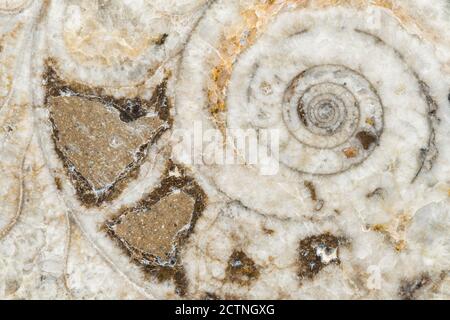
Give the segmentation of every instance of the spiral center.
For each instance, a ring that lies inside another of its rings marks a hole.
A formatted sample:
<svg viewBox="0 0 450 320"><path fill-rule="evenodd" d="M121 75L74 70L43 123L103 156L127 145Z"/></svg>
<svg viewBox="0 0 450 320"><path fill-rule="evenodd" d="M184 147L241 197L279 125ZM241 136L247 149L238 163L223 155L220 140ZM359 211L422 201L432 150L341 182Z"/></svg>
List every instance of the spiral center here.
<svg viewBox="0 0 450 320"><path fill-rule="evenodd" d="M309 106L309 113L308 111L310 125L317 128L325 129L326 133L330 134L336 131L342 123L343 119L339 105L335 100L329 99L324 100L320 100L316 103Z"/></svg>
<svg viewBox="0 0 450 320"><path fill-rule="evenodd" d="M322 104L321 104L316 108L315 113L316 117L319 122L326 122L324 123L331 121L334 117L336 113L336 107L330 102L326 102Z"/></svg>
<svg viewBox="0 0 450 320"><path fill-rule="evenodd" d="M350 148L356 144L355 134L360 131L369 132L375 136L379 136L375 132L375 128L368 119L375 119L379 117L372 115L381 105L369 82L360 74L344 66L334 65L320 65L306 70L293 79L285 92L283 116L289 132L302 144L318 149L336 149L337 154L341 157L342 150Z"/></svg>

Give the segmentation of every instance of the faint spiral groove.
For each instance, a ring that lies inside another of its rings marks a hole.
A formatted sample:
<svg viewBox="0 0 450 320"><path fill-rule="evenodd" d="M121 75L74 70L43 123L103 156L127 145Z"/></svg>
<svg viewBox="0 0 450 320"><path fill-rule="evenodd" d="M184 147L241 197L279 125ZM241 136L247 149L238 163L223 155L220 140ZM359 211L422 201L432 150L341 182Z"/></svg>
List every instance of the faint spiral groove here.
<svg viewBox="0 0 450 320"><path fill-rule="evenodd" d="M283 114L284 120L290 132L299 142L314 148L332 150L335 156L341 158L345 166L336 170L343 170L366 159L374 149L382 133L383 121L381 100L372 85L361 75L344 66L328 65L322 65L305 70L291 82L285 93ZM315 171L316 174L325 173L335 173L335 169L330 167L319 171Z"/></svg>
<svg viewBox="0 0 450 320"><path fill-rule="evenodd" d="M435 129L438 125L439 91L430 86L430 75L440 72L438 64L427 59L429 49L418 41L413 41L398 22L386 15L382 23L374 26L367 17L367 12L344 8L329 8L320 10L271 4L241 7L237 1L230 4L236 11L220 21L223 0L213 4L192 35L184 53L177 90L175 128L185 128L185 124L201 121L204 127L220 130L223 136L235 139L232 129L257 131L258 147L271 153L273 161L279 164L279 172L269 177L260 177L258 165L245 165L238 167L205 166L197 168L216 182L218 188L253 209L280 217L292 216L290 201L274 203L278 199L290 199L302 211L301 196L291 192L302 179L320 179L322 186L333 192L341 192L335 181L376 180L379 174L386 173L397 184L409 184L426 171L432 169L438 153L435 141ZM274 147L263 131L278 132L279 144ZM347 192L354 192L356 187L349 183ZM249 192L241 193L242 185L247 185ZM428 71L423 66L423 60L427 61ZM405 47L398 45L400 38ZM380 13L374 8L372 15ZM268 191L260 190L263 185Z"/></svg>

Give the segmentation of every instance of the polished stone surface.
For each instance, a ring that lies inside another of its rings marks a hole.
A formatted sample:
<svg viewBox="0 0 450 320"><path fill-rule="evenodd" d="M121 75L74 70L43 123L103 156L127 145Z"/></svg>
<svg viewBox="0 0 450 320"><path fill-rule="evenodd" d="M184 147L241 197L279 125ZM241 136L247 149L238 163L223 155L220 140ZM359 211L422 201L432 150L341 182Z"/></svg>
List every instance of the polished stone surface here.
<svg viewBox="0 0 450 320"><path fill-rule="evenodd" d="M0 0L0 267L0 299L450 299L450 2L446 0L79 0ZM220 151L226 146L231 156L225 164ZM241 149L241 141L249 141L249 149ZM247 154L257 149L255 160Z"/></svg>

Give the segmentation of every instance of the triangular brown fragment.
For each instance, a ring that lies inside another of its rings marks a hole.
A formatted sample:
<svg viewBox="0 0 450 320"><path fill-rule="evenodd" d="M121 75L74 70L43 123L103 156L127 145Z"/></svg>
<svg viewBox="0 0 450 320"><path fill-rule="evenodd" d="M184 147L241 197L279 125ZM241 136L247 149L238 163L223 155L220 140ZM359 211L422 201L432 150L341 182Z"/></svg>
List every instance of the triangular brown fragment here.
<svg viewBox="0 0 450 320"><path fill-rule="evenodd" d="M165 259L170 253L176 243L176 238L179 231L188 226L192 219L195 201L192 197L183 192L175 192L163 198L153 206L147 210L133 214L129 214L123 217L118 224L114 228L116 236L127 242L131 246L139 250Z"/></svg>
<svg viewBox="0 0 450 320"><path fill-rule="evenodd" d="M169 161L161 181L161 185L133 206L121 209L115 218L106 223L107 232L126 252L136 263L140 265L147 274L156 278L160 281L174 280L178 294L183 295L187 292L187 280L181 259L179 255L180 251L194 229L197 221L206 206L207 197L201 187L190 177L186 173L186 168Z"/></svg>
<svg viewBox="0 0 450 320"><path fill-rule="evenodd" d="M129 180L135 178L139 172L139 168L146 155L148 146L156 142L162 133L171 127L172 123L169 100L166 95L167 79L156 87L151 98L147 100L139 97L129 98L115 98L106 94L104 89L61 79L55 70L55 62L50 59L44 77L46 91L45 104L49 110L53 131L52 137L55 144L55 150L62 161L79 199L86 207L99 206L105 201L110 201L117 197L126 186Z"/></svg>
<svg viewBox="0 0 450 320"><path fill-rule="evenodd" d="M78 173L82 175L95 190L99 190L113 184L127 167L135 161L139 148L152 140L162 127L163 121L156 117L149 117L141 118L132 123L127 124L120 120L119 112L113 109L106 108L102 103L75 96L66 97L50 97L47 102L55 132L54 140L57 148L64 157L74 168Z"/></svg>

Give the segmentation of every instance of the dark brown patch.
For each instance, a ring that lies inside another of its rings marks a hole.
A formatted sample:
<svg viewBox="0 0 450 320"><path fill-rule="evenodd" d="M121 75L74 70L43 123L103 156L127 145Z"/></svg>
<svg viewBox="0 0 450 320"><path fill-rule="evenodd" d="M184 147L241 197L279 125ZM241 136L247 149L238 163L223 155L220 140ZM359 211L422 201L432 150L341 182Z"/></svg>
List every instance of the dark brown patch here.
<svg viewBox="0 0 450 320"><path fill-rule="evenodd" d="M431 283L431 279L429 275L427 274L422 274L422 275L415 279L409 280L402 280L400 286L399 291L399 295L402 299L407 300L414 300L416 295L418 291L426 286Z"/></svg>
<svg viewBox="0 0 450 320"><path fill-rule="evenodd" d="M241 285L248 285L259 277L260 273L259 269L256 265L253 260L248 257L243 251L239 250L235 250L229 258L226 270L226 280L230 282L237 283Z"/></svg>
<svg viewBox="0 0 450 320"><path fill-rule="evenodd" d="M182 296L186 294L188 283L181 260L180 251L194 229L198 218L205 208L207 199L206 195L200 186L194 180L186 174L186 169L169 161L161 182L160 186L146 196L134 206L120 210L115 219L109 220L106 224L106 228L109 235L130 255L133 260L143 268L146 273L156 278L160 281L166 281L173 280L176 286L177 293ZM121 219L127 215L132 215L147 212L153 208L162 199L176 190L178 190L192 197L195 201L191 220L187 228L180 229L173 243L174 250L162 256L158 256L151 252L144 252L130 245L125 239L118 237L115 231L115 226L121 223Z"/></svg>
<svg viewBox="0 0 450 320"><path fill-rule="evenodd" d="M155 44L159 46L163 45L166 41L169 35L166 33L162 34L156 41Z"/></svg>
<svg viewBox="0 0 450 320"><path fill-rule="evenodd" d="M310 181L304 181L304 185L308 190L310 194L311 198L313 201L317 201L317 193L314 184Z"/></svg>
<svg viewBox="0 0 450 320"><path fill-rule="evenodd" d="M304 103L300 102L299 103L297 110L298 115L301 121L304 125L306 128L308 125L307 119L306 115L303 104Z"/></svg>
<svg viewBox="0 0 450 320"><path fill-rule="evenodd" d="M362 131L358 133L357 132L356 137L360 142L364 149L365 150L369 150L372 144L376 143L378 141L378 137L370 132Z"/></svg>
<svg viewBox="0 0 450 320"><path fill-rule="evenodd" d="M55 177L54 179L55 183L55 185L58 191L61 191L62 189L62 183L60 178L59 177Z"/></svg>
<svg viewBox="0 0 450 320"><path fill-rule="evenodd" d="M377 188L373 191L367 194L366 197L367 198L379 197L383 199L384 199L386 192L386 190L380 187L378 188Z"/></svg>
<svg viewBox="0 0 450 320"><path fill-rule="evenodd" d="M262 230L266 235L271 236L276 232L272 229L268 228L264 226L263 225Z"/></svg>
<svg viewBox="0 0 450 320"><path fill-rule="evenodd" d="M339 246L346 242L345 239L337 237L329 233L325 233L323 234L311 236L301 240L299 246L299 267L298 276L302 279L313 279L315 275L319 273L326 266L331 264L340 265L339 252ZM318 254L318 250L322 250L327 254L331 254L336 250L336 258L329 261L322 261L322 257Z"/></svg>
<svg viewBox="0 0 450 320"><path fill-rule="evenodd" d="M53 129L53 133L52 137L54 142L56 152L61 160L81 202L88 207L101 205L104 201L110 201L116 198L126 186L129 180L138 176L139 168L147 153L148 146L153 144L158 140L162 133L169 129L172 125L173 120L170 115L170 103L166 94L167 86L167 78L156 87L151 98L147 100L139 97L133 98L115 98L106 94L103 88L91 87L78 83L65 81L59 77L53 66L54 62L48 59L46 72L43 76L46 93L44 102L47 107L50 102L55 103L56 99L63 97L69 97L83 99L88 102L99 103L106 108L111 108L115 109L119 112L121 121L127 124L131 124L145 116L150 112L156 113L156 117L164 123L147 142L143 144L135 151L134 160L123 167L121 172L113 182L103 186L101 189L95 187L78 169L66 155L66 150L63 150L61 145L58 145L60 132L55 121L54 116L50 112L50 119Z"/></svg>

